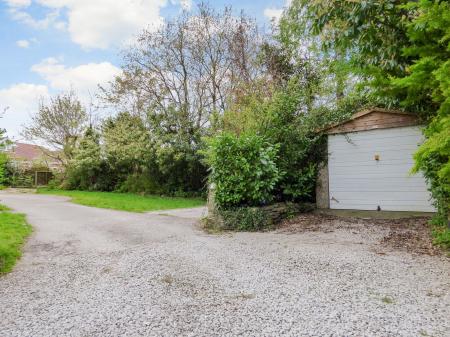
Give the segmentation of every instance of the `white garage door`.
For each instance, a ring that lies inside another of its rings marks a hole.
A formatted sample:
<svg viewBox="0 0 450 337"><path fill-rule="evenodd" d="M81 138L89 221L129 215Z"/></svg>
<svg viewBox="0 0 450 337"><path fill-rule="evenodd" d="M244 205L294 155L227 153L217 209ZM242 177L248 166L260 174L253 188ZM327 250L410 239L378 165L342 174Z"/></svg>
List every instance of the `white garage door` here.
<svg viewBox="0 0 450 337"><path fill-rule="evenodd" d="M329 135L328 139L329 165L329 185L330 209L348 209L377 210L378 206L383 210L402 211L435 211L431 203L424 178L421 174L410 176L410 170L413 165L413 155L423 138L419 127L403 127L401 128L381 129L343 134Z"/></svg>

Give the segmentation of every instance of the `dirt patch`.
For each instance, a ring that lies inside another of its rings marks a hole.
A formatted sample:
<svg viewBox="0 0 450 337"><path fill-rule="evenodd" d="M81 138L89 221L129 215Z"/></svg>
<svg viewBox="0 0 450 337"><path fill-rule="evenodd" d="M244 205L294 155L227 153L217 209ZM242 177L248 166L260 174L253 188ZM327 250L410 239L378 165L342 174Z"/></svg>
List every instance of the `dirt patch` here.
<svg viewBox="0 0 450 337"><path fill-rule="evenodd" d="M341 217L331 215L312 213L307 213L282 222L277 231L283 233L322 232L326 233L341 230L346 230L363 236L368 235L374 238L374 233L380 234L381 238L378 243L383 247L398 250L407 251L414 254L439 255L443 254L442 250L432 244L432 238L430 228L428 224L430 217L399 218L401 219L384 219Z"/></svg>

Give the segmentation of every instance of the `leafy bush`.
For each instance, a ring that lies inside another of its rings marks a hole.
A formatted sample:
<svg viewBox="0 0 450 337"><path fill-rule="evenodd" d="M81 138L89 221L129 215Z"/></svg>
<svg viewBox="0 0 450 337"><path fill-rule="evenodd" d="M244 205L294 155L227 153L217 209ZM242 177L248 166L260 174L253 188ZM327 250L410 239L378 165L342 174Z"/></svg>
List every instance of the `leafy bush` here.
<svg viewBox="0 0 450 337"><path fill-rule="evenodd" d="M22 174L14 176L13 175L10 179L10 182L11 186L16 187L29 188L33 187L34 183L34 179L33 175L29 174Z"/></svg>
<svg viewBox="0 0 450 337"><path fill-rule="evenodd" d="M0 187L4 185L6 181L7 167L7 158L6 154L2 153L0 153Z"/></svg>
<svg viewBox="0 0 450 337"><path fill-rule="evenodd" d="M259 207L234 207L226 210L222 209L218 211L223 223L222 229L234 230L243 231L258 231L270 227L272 224L266 213L263 208Z"/></svg>
<svg viewBox="0 0 450 337"><path fill-rule="evenodd" d="M185 140L180 137L180 139L167 141L162 139L154 144L155 151L154 154L154 162L147 167L153 179L166 194L171 195L187 193L187 195L194 194L200 194L204 192L207 173L207 169L202 161L198 145L190 145L189 141ZM191 140L194 144L198 142L197 140Z"/></svg>
<svg viewBox="0 0 450 337"><path fill-rule="evenodd" d="M128 193L138 193L159 194L165 194L163 189L156 183L154 178L147 174L132 174L127 177L126 180L121 183L116 190L117 192Z"/></svg>
<svg viewBox="0 0 450 337"><path fill-rule="evenodd" d="M210 181L215 185L215 200L219 207L230 207L242 205L254 206L268 203L272 201L273 197L273 191L277 182L281 179L282 175L276 164L278 147L267 142L263 137L253 134L249 134L238 136L228 133L224 133L210 140L210 147L207 153L207 160L211 167Z"/></svg>
<svg viewBox="0 0 450 337"><path fill-rule="evenodd" d="M114 190L117 180L115 173L102 154L102 150L100 142L100 135L98 131L91 127L86 130L86 131L79 143L73 154L73 158L69 163L64 181L59 185L64 189L98 190L107 191Z"/></svg>
<svg viewBox="0 0 450 337"><path fill-rule="evenodd" d="M316 131L317 125L314 112L308 108L308 96L296 79L291 79L286 88L275 93L266 111L269 120L268 125L262 132L272 144L280 144L279 157L276 165L285 173L279 182L276 192L279 200L297 201L313 199L316 179L317 165L325 156L322 138Z"/></svg>
<svg viewBox="0 0 450 337"><path fill-rule="evenodd" d="M282 175L277 181L272 193L273 199L280 201L314 201L314 192L318 165L326 156L325 138L316 131L330 122L339 121L348 116L348 111L336 110L324 108L315 108L311 102L310 88L304 86L299 78L293 77L285 86L274 91L273 95L268 99L259 96L255 97L250 92L249 97L241 98L240 102L234 106L224 115L223 124L225 130L235 134L250 132L263 136L271 144L278 144L278 154L275 163Z"/></svg>
<svg viewBox="0 0 450 337"><path fill-rule="evenodd" d="M421 146L414 156L415 162L414 172L422 171L428 183L430 191L434 200L434 204L438 211L437 220L438 218L443 226L447 224L450 208L450 116L442 117L439 114L428 127L425 131L426 140Z"/></svg>
<svg viewBox="0 0 450 337"><path fill-rule="evenodd" d="M213 224L216 228L228 230L249 231L256 231L268 229L282 221L284 219L294 217L296 214L308 212L312 211L314 208L313 204L307 203L298 203L285 202L281 203L276 203L267 206L253 207L244 206L238 207L233 207L225 209L221 208L217 209L211 218L215 220Z"/></svg>
<svg viewBox="0 0 450 337"><path fill-rule="evenodd" d="M74 189L94 191L113 191L177 196L198 196L203 193L207 171L196 148L192 149L191 142L180 138L175 141L149 128L144 118L127 112L123 112L115 116L106 119L99 130L89 127L74 149L73 157L68 166L65 179L61 187L69 190Z"/></svg>
<svg viewBox="0 0 450 337"><path fill-rule="evenodd" d="M57 178L53 177L48 183L46 187L47 189L52 190L58 189L60 187L61 183Z"/></svg>
<svg viewBox="0 0 450 337"><path fill-rule="evenodd" d="M444 226L435 226L433 229L433 234L434 238L433 243L447 250L450 250L450 230L448 227Z"/></svg>

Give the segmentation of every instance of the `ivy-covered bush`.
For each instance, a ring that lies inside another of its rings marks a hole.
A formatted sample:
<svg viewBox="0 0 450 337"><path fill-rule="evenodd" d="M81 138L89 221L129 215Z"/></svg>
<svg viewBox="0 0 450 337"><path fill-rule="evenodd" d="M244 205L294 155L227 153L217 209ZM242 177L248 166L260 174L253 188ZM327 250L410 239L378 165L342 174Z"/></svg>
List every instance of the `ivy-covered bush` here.
<svg viewBox="0 0 450 337"><path fill-rule="evenodd" d="M278 155L275 164L283 174L274 188L273 197L276 201L297 202L314 202L316 180L318 164L326 158L326 138L318 130L331 123L342 121L361 105L361 101L354 99L342 99L342 104L333 109L326 107L320 107L310 102L312 98L308 88L299 78L294 77L287 82L285 86L274 91L270 98L265 98L262 93L249 93L227 111L222 118L222 127L225 131L239 135L246 132L251 132L263 136L265 140L271 144L278 144Z"/></svg>
<svg viewBox="0 0 450 337"><path fill-rule="evenodd" d="M4 185L6 181L6 177L7 163L8 162L7 157L5 153L0 153L0 189Z"/></svg>
<svg viewBox="0 0 450 337"><path fill-rule="evenodd" d="M218 210L222 223L222 229L228 230L247 231L259 231L268 228L273 224L268 217L263 207L235 207L228 209L222 209Z"/></svg>
<svg viewBox="0 0 450 337"><path fill-rule="evenodd" d="M447 239L447 245L450 246L450 231L447 225L449 220L450 204L450 69L450 3L446 1L421 0L416 2L409 2L407 8L417 14L412 21L407 24L407 35L409 39L409 46L403 50L405 54L413 57L414 61L408 69L407 75L402 78L394 79L394 85L406 91L406 96L402 103L407 108L422 107L430 121L424 132L426 139L415 155L415 171L422 171L428 183L438 214L433 220L434 224L445 228L440 233L439 240Z"/></svg>
<svg viewBox="0 0 450 337"><path fill-rule="evenodd" d="M424 175L428 183L429 188L433 198L434 204L437 210L437 215L432 219L433 233L435 238L434 243L450 250L450 230L449 226L450 206L450 116L445 116L438 115L426 129L424 133L427 138L416 153L414 157L416 163L413 169L416 172L420 170Z"/></svg>
<svg viewBox="0 0 450 337"><path fill-rule="evenodd" d="M276 164L277 160L278 146L270 144L262 137L255 134L246 134L238 136L230 133L223 133L211 139L209 145L209 150L207 153L207 159L211 169L210 180L215 186L215 201L218 207L226 208L244 205L251 206L256 206L266 204L271 202L273 198L273 191L282 174Z"/></svg>
<svg viewBox="0 0 450 337"><path fill-rule="evenodd" d="M426 140L415 154L414 158L416 163L414 168L415 172L421 170L428 182L435 204L440 216L446 220L450 209L450 116L443 117L437 116L425 131Z"/></svg>
<svg viewBox="0 0 450 337"><path fill-rule="evenodd" d="M215 211L216 224L213 225L219 229L245 231L258 231L272 228L284 219L292 217L299 213L311 212L314 208L314 204L308 203L298 203L282 202L260 207L250 207L248 206L234 207L226 209L219 209Z"/></svg>

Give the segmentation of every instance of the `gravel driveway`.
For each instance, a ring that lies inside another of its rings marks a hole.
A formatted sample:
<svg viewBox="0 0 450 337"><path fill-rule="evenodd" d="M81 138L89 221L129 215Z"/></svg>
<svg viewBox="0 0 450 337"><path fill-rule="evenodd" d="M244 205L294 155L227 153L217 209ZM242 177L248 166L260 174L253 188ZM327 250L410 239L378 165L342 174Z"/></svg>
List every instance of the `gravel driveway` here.
<svg viewBox="0 0 450 337"><path fill-rule="evenodd" d="M375 238L343 230L330 233L310 232L297 234L277 233L247 233L212 235L203 233L195 224L204 209L180 210L171 212L139 214L92 208L70 203L61 197L0 192L0 202L26 214L35 231L25 248L25 254L13 272L0 279L0 336L59 336L365 336L450 336L450 262L446 257L416 256L397 250L381 254L372 249Z"/></svg>

